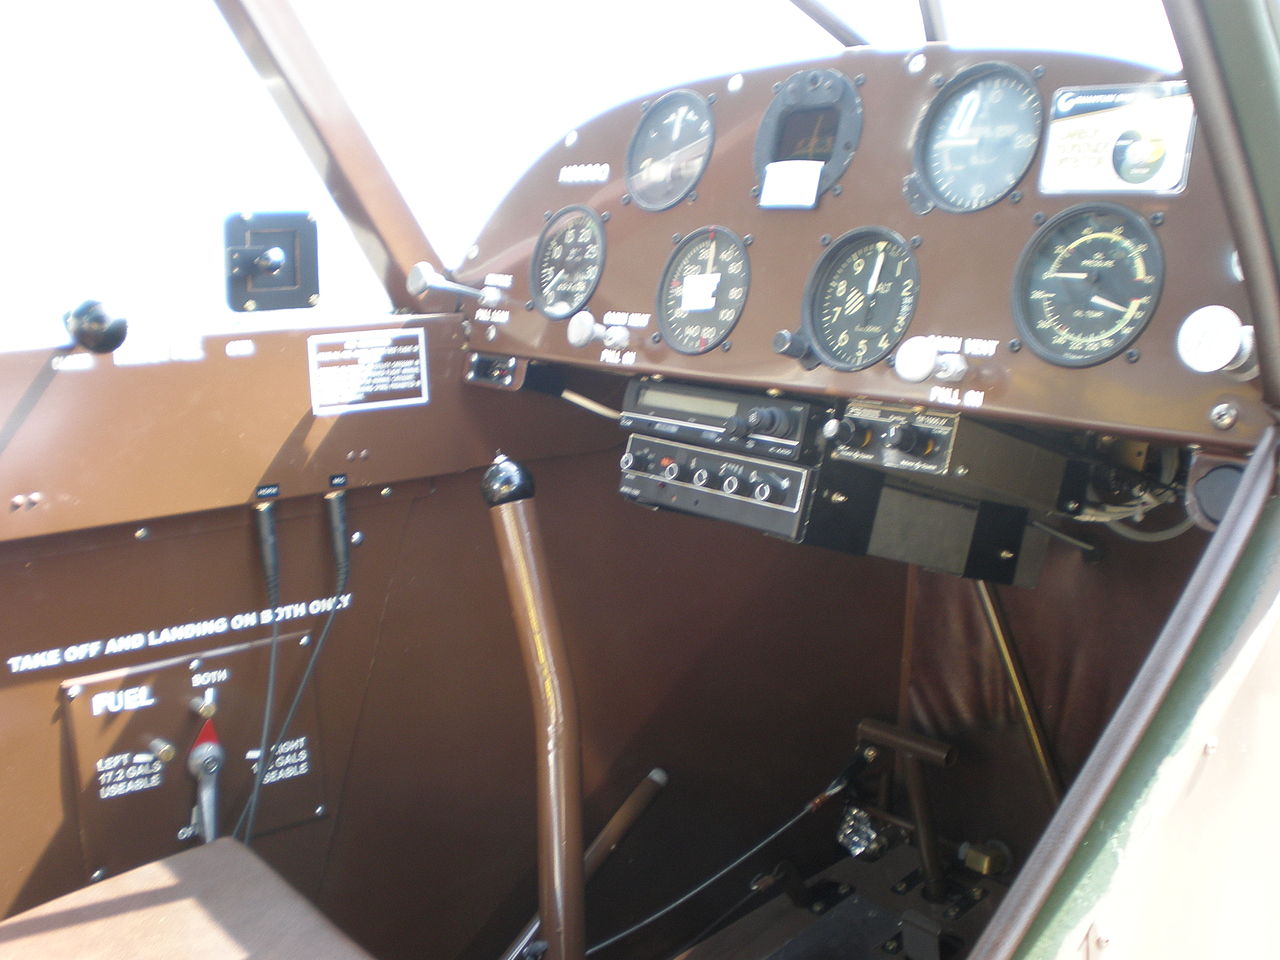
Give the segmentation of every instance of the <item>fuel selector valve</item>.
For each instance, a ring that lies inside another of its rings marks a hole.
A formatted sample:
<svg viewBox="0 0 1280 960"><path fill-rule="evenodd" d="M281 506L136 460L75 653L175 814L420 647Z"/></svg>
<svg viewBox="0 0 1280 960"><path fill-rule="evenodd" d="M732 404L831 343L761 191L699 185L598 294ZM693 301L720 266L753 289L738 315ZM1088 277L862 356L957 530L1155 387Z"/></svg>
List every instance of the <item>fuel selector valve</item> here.
<svg viewBox="0 0 1280 960"><path fill-rule="evenodd" d="M188 771L196 778L197 796L190 826L179 833L182 840L198 835L203 843L209 843L218 838L218 786L219 776L225 761L225 752L211 720L206 720L187 758Z"/></svg>

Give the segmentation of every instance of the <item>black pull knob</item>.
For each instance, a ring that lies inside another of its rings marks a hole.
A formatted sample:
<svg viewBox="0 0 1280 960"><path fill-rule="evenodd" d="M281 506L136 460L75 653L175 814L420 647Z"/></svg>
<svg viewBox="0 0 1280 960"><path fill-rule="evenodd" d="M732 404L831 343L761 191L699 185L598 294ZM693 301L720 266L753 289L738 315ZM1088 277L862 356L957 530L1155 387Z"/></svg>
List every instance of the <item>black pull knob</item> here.
<svg viewBox="0 0 1280 960"><path fill-rule="evenodd" d="M95 353L103 354L112 352L122 344L127 334L127 321L122 318L113 318L107 314L99 301L90 300L82 303L73 310L64 315L64 324L76 343Z"/></svg>
<svg viewBox="0 0 1280 960"><path fill-rule="evenodd" d="M746 419L747 425L751 432L759 434L778 436L786 435L790 428L790 418L785 410L774 407L753 407L748 413Z"/></svg>

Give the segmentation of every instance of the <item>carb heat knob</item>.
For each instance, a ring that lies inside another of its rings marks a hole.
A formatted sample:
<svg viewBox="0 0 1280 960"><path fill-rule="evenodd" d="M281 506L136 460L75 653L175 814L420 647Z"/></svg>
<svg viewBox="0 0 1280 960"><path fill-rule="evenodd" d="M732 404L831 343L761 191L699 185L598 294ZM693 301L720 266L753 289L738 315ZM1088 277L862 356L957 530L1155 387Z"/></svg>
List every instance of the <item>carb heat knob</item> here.
<svg viewBox="0 0 1280 960"><path fill-rule="evenodd" d="M775 407L752 407L746 415L746 423L752 433L774 436L784 436L790 431L791 423L790 418L785 410Z"/></svg>
<svg viewBox="0 0 1280 960"><path fill-rule="evenodd" d="M885 443L889 448L897 450L905 454L912 454L920 456L926 455L931 451L933 444L932 438L925 432L910 424L900 423L894 423L884 434Z"/></svg>

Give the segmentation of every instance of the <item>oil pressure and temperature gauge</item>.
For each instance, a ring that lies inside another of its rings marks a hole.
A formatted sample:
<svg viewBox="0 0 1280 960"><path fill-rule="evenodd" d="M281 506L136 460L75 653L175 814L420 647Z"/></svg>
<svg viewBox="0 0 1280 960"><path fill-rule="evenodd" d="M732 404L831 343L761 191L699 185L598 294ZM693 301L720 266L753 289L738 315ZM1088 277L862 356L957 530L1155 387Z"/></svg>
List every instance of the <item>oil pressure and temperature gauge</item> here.
<svg viewBox="0 0 1280 960"><path fill-rule="evenodd" d="M1141 215L1117 204L1093 203L1074 206L1054 216L1032 237L1018 264L1013 294L1013 310L1018 330L1026 345L1044 359L1059 366L1082 367L1104 362L1125 350L1142 332L1154 312L1161 290L1164 269L1161 247L1150 226Z"/></svg>

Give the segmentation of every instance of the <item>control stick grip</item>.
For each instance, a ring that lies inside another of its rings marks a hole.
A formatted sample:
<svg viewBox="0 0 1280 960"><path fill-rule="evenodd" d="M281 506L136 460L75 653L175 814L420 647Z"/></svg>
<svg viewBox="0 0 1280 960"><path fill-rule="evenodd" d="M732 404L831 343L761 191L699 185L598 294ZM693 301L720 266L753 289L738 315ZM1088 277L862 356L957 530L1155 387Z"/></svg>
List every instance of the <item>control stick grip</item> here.
<svg viewBox="0 0 1280 960"><path fill-rule="evenodd" d="M582 835L580 731L574 690L555 606L546 574L546 565L534 506L532 478L522 466L499 454L483 478L483 493L489 505L532 700L538 745L537 774L539 907L548 960L581 960L585 955L583 841Z"/></svg>

